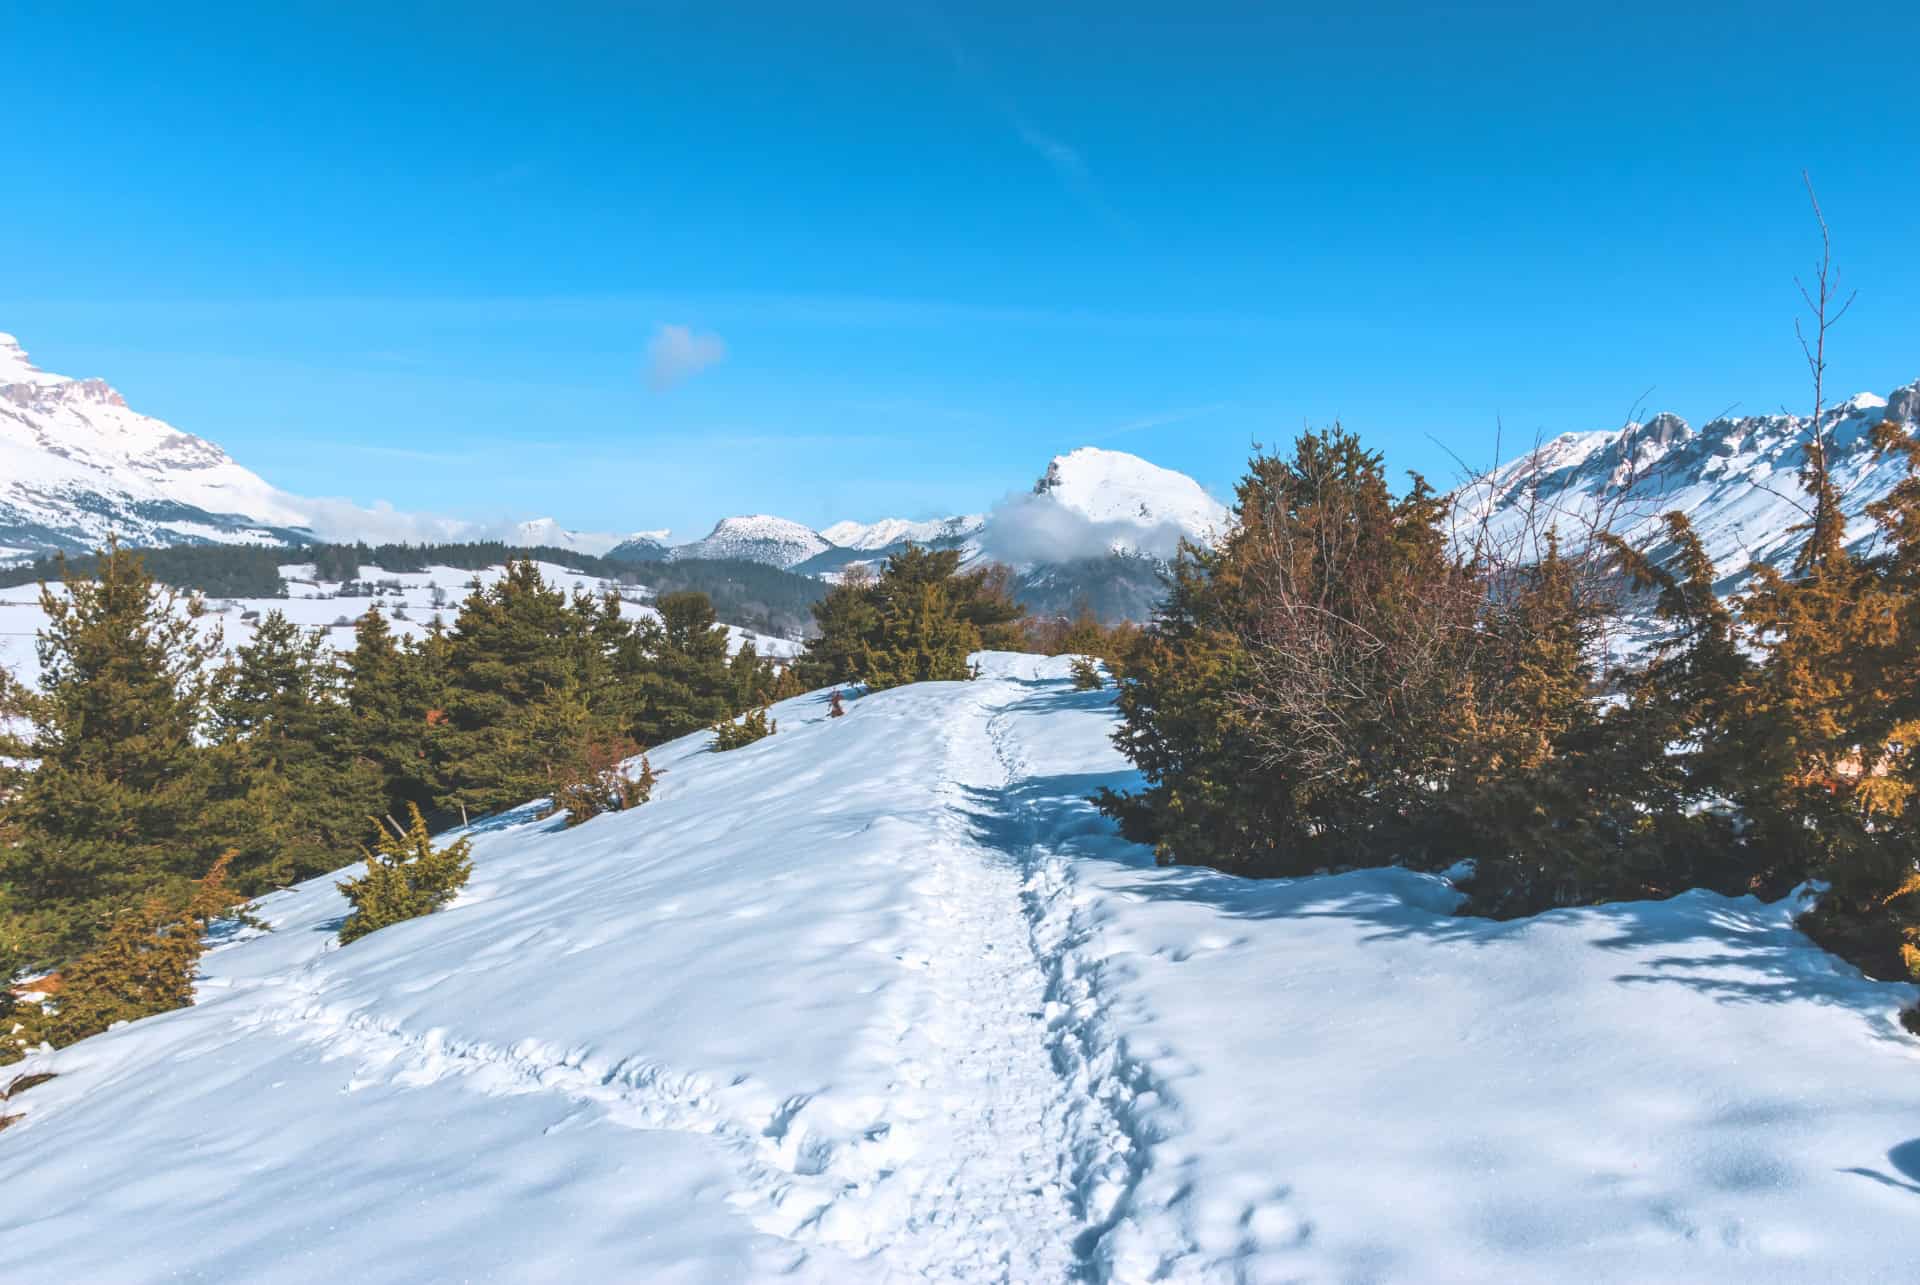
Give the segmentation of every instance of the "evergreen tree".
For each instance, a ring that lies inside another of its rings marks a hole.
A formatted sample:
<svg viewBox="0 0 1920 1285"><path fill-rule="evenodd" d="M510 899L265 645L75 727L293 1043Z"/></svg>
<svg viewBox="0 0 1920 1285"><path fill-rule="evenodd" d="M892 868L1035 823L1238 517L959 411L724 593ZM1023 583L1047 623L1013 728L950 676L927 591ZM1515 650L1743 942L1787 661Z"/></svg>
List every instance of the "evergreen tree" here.
<svg viewBox="0 0 1920 1285"><path fill-rule="evenodd" d="M182 888L214 843L207 832L210 762L194 736L205 709L208 663L219 637L201 635L201 603L155 588L139 557L111 542L96 559L94 578L70 578L64 592L43 583L40 600L48 621L36 644L42 678L38 691L16 696L27 723L15 750L36 764L6 803L16 842L0 852L0 877L23 947L34 962L56 963L97 943L114 914L136 907L156 891Z"/></svg>
<svg viewBox="0 0 1920 1285"><path fill-rule="evenodd" d="M813 608L819 631L794 667L801 681L810 687L858 681L875 690L908 682L969 679L975 674L968 656L988 644L1016 647L1024 636L1022 609L1011 600L1005 568L988 567L965 573L959 572L960 550L928 550L911 544L891 557L878 580L850 574Z"/></svg>
<svg viewBox="0 0 1920 1285"><path fill-rule="evenodd" d="M219 857L180 902L155 894L115 916L102 941L63 970L54 1012L29 1017L27 1037L33 1044L43 1040L60 1047L101 1032L117 1022L134 1020L192 1004L193 982L209 925L241 900L226 882L233 851Z"/></svg>
<svg viewBox="0 0 1920 1285"><path fill-rule="evenodd" d="M340 928L339 939L343 946L379 929L434 912L452 900L471 875L470 839L464 837L442 849L434 848L428 825L417 807L409 810L410 825L404 836L380 829L375 848L365 853L366 875L340 882L337 886L355 908Z"/></svg>
<svg viewBox="0 0 1920 1285"><path fill-rule="evenodd" d="M878 637L867 644L860 660L860 677L873 691L920 681L964 681L976 676L969 656L982 645L978 628L960 614L949 587L941 580L909 580L892 584L882 577Z"/></svg>
<svg viewBox="0 0 1920 1285"><path fill-rule="evenodd" d="M564 812L566 828L572 828L602 814L630 809L649 801L656 775L637 745L623 738L597 739L584 744L554 790L545 817ZM629 775L624 764L638 754L642 763L638 775Z"/></svg>
<svg viewBox="0 0 1920 1285"><path fill-rule="evenodd" d="M1257 455L1237 491L1237 524L1218 548L1182 550L1153 630L1128 659L1117 700L1123 719L1115 741L1147 775L1146 791L1101 798L1131 837L1155 844L1162 860L1196 861L1259 874L1300 873L1331 866L1438 860L1433 797L1453 774L1461 724L1486 709L1498 694L1475 689L1473 650L1489 599L1472 568L1447 551L1442 503L1419 479L1403 498L1391 496L1379 456L1339 427L1299 438L1291 455Z"/></svg>
<svg viewBox="0 0 1920 1285"><path fill-rule="evenodd" d="M654 746L723 720L760 697L760 688L771 683L771 672L750 649L743 649L746 658L736 664L728 658L728 630L716 621L711 603L703 593L689 591L663 595L655 604L659 619L645 621L623 642L613 662L620 695L623 731L642 746Z"/></svg>
<svg viewBox="0 0 1920 1285"><path fill-rule="evenodd" d="M1100 690L1106 685L1097 662L1088 656L1082 655L1074 657L1070 664L1070 671L1075 691Z"/></svg>
<svg viewBox="0 0 1920 1285"><path fill-rule="evenodd" d="M356 755L374 764L381 780L378 813L391 818L403 814L409 805L432 808L436 793L428 748L430 712L439 711L441 697L428 673L427 649L444 649L444 634L436 631L419 648L404 649L398 644L377 602L356 621L354 647L343 657L345 696L351 723L350 742Z"/></svg>
<svg viewBox="0 0 1920 1285"><path fill-rule="evenodd" d="M373 759L362 754L346 689L346 671L320 632L302 630L275 610L263 618L252 641L236 649L217 674L210 721L219 776L218 828L241 847L236 878L249 890L293 882L337 867L364 827L365 819L385 806L381 776Z"/></svg>
<svg viewBox="0 0 1920 1285"><path fill-rule="evenodd" d="M1743 602L1743 617L1762 658L1745 690L1740 741L1748 756L1749 774L1740 802L1760 840L1783 853L1787 878L1817 875L1832 885L1803 923L1816 938L1877 977L1906 977L1920 906L1910 883L1920 860L1920 822L1909 806L1916 784L1914 746L1920 739L1920 558L1920 449L1899 426L1884 422L1873 434L1878 451L1904 456L1909 473L1871 512L1887 544L1877 557L1846 550L1836 500L1821 493L1832 485L1814 440L1803 479L1812 501L1807 543L1791 577L1762 568L1757 588Z"/></svg>
<svg viewBox="0 0 1920 1285"><path fill-rule="evenodd" d="M841 683L858 682L866 648L878 632L880 618L873 577L863 565L849 568L835 585L811 608L817 632L808 642L795 667L802 682L810 689Z"/></svg>
<svg viewBox="0 0 1920 1285"><path fill-rule="evenodd" d="M753 743L777 732L777 721L770 721L765 707L749 711L737 719L725 720L714 725L712 729L715 735L713 747L715 752L725 752Z"/></svg>
<svg viewBox="0 0 1920 1285"><path fill-rule="evenodd" d="M512 562L501 580L469 593L447 642L445 727L435 729L433 743L443 784L442 805L468 815L491 812L548 795L582 740L592 732L591 712L579 665L579 634L591 627L558 590L546 584L534 562Z"/></svg>

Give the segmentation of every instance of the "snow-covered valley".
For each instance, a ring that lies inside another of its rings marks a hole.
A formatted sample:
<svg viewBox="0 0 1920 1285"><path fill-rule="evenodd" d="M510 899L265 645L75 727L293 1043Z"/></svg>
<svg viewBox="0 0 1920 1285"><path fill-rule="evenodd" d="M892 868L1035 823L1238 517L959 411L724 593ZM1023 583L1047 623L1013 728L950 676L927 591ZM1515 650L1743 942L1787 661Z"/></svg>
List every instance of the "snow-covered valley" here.
<svg viewBox="0 0 1920 1285"><path fill-rule="evenodd" d="M1907 1280L1920 1242L1920 1049L1894 1019L1914 988L1865 981L1792 929L1796 905L1695 894L1496 923L1456 917L1445 880L1394 870L1256 883L1197 868L1158 868L1085 802L1093 788L1135 779L1109 743L1112 693L1073 691L1066 661L991 653L978 682L913 685L858 699L830 721L824 692L775 705L779 734L720 756L702 733L657 750L654 801L569 831L522 810L480 826L474 879L451 908L337 948L344 902L325 878L267 897L256 907L272 932L239 931L206 956L197 1005L111 1031L15 1069L58 1073L6 1105L21 1117L0 1139L0 1229L0 1279L30 1281L592 1280L651 1281Z"/></svg>

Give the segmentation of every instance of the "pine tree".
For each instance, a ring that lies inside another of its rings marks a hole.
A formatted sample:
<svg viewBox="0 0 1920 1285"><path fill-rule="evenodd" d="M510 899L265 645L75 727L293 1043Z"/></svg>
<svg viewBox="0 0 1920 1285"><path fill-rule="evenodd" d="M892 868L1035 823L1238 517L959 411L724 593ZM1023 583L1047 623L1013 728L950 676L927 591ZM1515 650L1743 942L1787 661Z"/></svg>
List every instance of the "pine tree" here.
<svg viewBox="0 0 1920 1285"><path fill-rule="evenodd" d="M442 702L427 676L426 648L444 646L444 634L433 635L419 648L408 650L399 646L377 602L355 622L355 646L344 656L346 704L351 718L351 745L356 755L373 763L381 780L380 814L390 817L402 815L409 804L431 809L436 792L431 776L429 711L437 710Z"/></svg>
<svg viewBox="0 0 1920 1285"><path fill-rule="evenodd" d="M762 708L748 712L737 719L725 720L714 725L712 729L715 735L713 748L715 752L725 752L751 744L777 732L777 720L769 721L767 708Z"/></svg>
<svg viewBox="0 0 1920 1285"><path fill-rule="evenodd" d="M702 593L689 591L662 595L655 604L659 619L643 622L622 645L613 660L624 733L641 745L653 746L714 724L763 697L762 688L771 683L770 672L749 648L745 661L729 661L727 629L716 621L710 600Z"/></svg>
<svg viewBox="0 0 1920 1285"><path fill-rule="evenodd" d="M1070 664L1070 670L1074 689L1084 691L1101 689L1106 685L1097 662L1089 656L1081 655L1074 657Z"/></svg>
<svg viewBox="0 0 1920 1285"><path fill-rule="evenodd" d="M811 609L817 631L794 666L802 683L809 689L835 684L861 682L861 663L870 642L877 636L880 618L874 578L863 565L850 568Z"/></svg>
<svg viewBox="0 0 1920 1285"><path fill-rule="evenodd" d="M374 849L365 853L366 874L336 884L355 908L340 928L339 939L343 946L377 930L405 920L433 913L452 900L471 876L470 839L464 837L442 849L435 849L427 823L418 808L411 808L409 830L402 836L381 828Z"/></svg>
<svg viewBox="0 0 1920 1285"><path fill-rule="evenodd" d="M976 676L969 656L982 645L978 628L959 614L948 586L941 580L907 580L891 583L883 576L880 602L878 638L865 646L860 663L861 676L872 691L922 681L964 681Z"/></svg>
<svg viewBox="0 0 1920 1285"><path fill-rule="evenodd" d="M812 686L858 681L875 690L910 682L969 679L975 675L969 656L985 644L983 630L993 635L996 646L1016 646L1023 635L1023 610L1009 597L1004 569L989 567L961 574L959 550L930 551L911 544L891 557L878 580L849 574L813 610L820 630L795 666L802 683Z"/></svg>
<svg viewBox="0 0 1920 1285"><path fill-rule="evenodd" d="M1238 489L1236 527L1217 548L1182 550L1153 629L1128 658L1117 699L1123 722L1115 741L1146 775L1148 789L1129 796L1101 795L1130 837L1154 844L1163 861L1201 862L1256 874L1280 874L1391 860L1437 861L1432 795L1453 769L1459 724L1495 697L1474 691L1471 649L1488 599L1481 582L1447 549L1444 505L1420 480L1399 500L1388 489L1380 457L1339 427L1299 438L1290 455L1256 455Z"/></svg>
<svg viewBox="0 0 1920 1285"><path fill-rule="evenodd" d="M69 578L64 591L43 583L40 600L48 621L37 643L41 674L39 690L16 697L28 724L17 749L36 764L6 804L17 842L0 852L0 874L23 946L34 962L55 963L94 946L115 914L137 907L155 892L182 888L214 843L207 822L211 764L194 737L205 708L208 662L219 646L218 634L203 635L198 626L201 603L155 587L139 556L110 542L95 561L93 578Z"/></svg>
<svg viewBox="0 0 1920 1285"><path fill-rule="evenodd" d="M55 1011L34 1023L33 1034L59 1047L101 1032L117 1022L134 1020L192 1004L193 983L208 927L241 899L226 880L235 853L230 851L220 856L180 903L156 894L116 916L101 942L64 969Z"/></svg>
<svg viewBox="0 0 1920 1285"><path fill-rule="evenodd" d="M220 781L219 828L242 848L236 876L249 891L296 881L337 867L362 831L365 817L386 807L380 772L372 756L363 754L346 686L348 673L320 633L298 629L279 611L270 611L260 623L253 640L237 649L217 673L210 720Z"/></svg>
<svg viewBox="0 0 1920 1285"><path fill-rule="evenodd" d="M1904 456L1909 472L1887 497L1869 509L1886 541L1885 551L1870 558L1845 549L1840 520L1822 521L1838 505L1821 503L1821 486L1832 486L1825 469L1814 466L1821 443L1816 439L1804 479L1813 501L1808 543L1791 577L1762 569L1759 586L1744 602L1744 615L1763 658L1747 687L1742 738L1752 768L1743 804L1763 840L1790 854L1789 877L1816 875L1832 885L1802 924L1821 942L1877 977L1906 977L1920 906L1909 885L1920 862L1920 818L1909 805L1919 780L1912 748L1920 739L1920 572L1920 448L1897 425L1882 423L1873 434L1879 452Z"/></svg>
<svg viewBox="0 0 1920 1285"><path fill-rule="evenodd" d="M558 590L546 584L534 562L512 562L501 580L469 593L447 642L445 727L436 731L432 741L444 785L440 803L469 815L492 812L548 795L581 743L594 731L589 695L580 672L580 636L592 627Z"/></svg>

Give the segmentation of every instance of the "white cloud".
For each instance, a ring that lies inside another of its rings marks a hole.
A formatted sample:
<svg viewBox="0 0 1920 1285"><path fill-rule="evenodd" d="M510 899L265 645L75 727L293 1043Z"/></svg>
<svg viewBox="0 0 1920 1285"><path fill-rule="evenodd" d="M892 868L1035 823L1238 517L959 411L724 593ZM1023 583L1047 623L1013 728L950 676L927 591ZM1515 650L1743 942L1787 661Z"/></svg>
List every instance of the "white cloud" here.
<svg viewBox="0 0 1920 1285"><path fill-rule="evenodd" d="M1117 550L1136 552L1171 560L1186 532L1176 522L1097 521L1063 505L1047 493L1012 494L993 508L979 539L988 557L1018 565L1103 557Z"/></svg>
<svg viewBox="0 0 1920 1285"><path fill-rule="evenodd" d="M727 352L725 342L716 334L695 332L687 326L675 324L660 324L648 344L646 355L646 376L649 387L656 391L663 391L704 369L723 360Z"/></svg>

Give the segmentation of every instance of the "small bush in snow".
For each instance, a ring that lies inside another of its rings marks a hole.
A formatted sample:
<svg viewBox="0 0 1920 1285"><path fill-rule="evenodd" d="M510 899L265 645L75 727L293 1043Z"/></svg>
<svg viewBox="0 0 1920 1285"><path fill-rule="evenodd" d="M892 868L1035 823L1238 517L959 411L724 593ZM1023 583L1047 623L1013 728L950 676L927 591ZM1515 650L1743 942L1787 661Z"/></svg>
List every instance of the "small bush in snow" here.
<svg viewBox="0 0 1920 1285"><path fill-rule="evenodd" d="M1105 684L1098 663L1089 656L1078 656L1071 661L1070 670L1075 690L1098 690L1103 688Z"/></svg>
<svg viewBox="0 0 1920 1285"><path fill-rule="evenodd" d="M769 720L767 709L763 707L747 713L737 720L718 723L711 729L715 732L714 751L721 752L732 750L752 743L777 732L777 721Z"/></svg>
<svg viewBox="0 0 1920 1285"><path fill-rule="evenodd" d="M639 752L639 746L623 738L590 743L582 750L579 759L552 792L552 804L544 816L566 812L566 827L571 828L603 813L623 811L649 801L655 778L649 760L642 754L639 775L629 776L623 764Z"/></svg>
<svg viewBox="0 0 1920 1285"><path fill-rule="evenodd" d="M367 875L336 884L355 909L342 926L339 935L342 945L395 923L434 912L452 899L471 875L470 839L463 838L443 849L434 849L428 827L418 808L410 805L410 827L404 836L382 831L373 851L366 853Z"/></svg>

